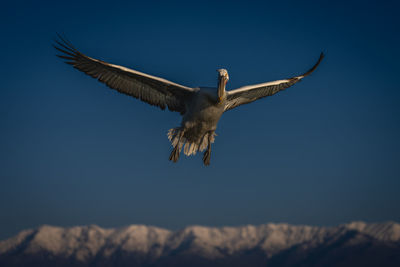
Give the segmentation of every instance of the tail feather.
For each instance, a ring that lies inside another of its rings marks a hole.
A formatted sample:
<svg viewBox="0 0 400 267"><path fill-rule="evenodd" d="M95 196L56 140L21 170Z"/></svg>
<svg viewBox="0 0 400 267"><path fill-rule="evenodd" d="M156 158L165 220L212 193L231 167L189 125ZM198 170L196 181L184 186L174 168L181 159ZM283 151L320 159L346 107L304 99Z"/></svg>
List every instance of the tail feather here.
<svg viewBox="0 0 400 267"><path fill-rule="evenodd" d="M184 154L188 156L192 155L196 155L198 151L202 152L203 151L207 148L209 140L213 143L214 143L215 138L216 134L214 133L211 134L211 138L209 138L210 133L206 133L202 138L197 141L199 142L189 142L183 135L180 139L179 137L182 130L180 127L176 127L178 128L173 128L169 130L167 135L169 140L170 140L173 147L179 146L178 148L180 152L183 147L184 147Z"/></svg>

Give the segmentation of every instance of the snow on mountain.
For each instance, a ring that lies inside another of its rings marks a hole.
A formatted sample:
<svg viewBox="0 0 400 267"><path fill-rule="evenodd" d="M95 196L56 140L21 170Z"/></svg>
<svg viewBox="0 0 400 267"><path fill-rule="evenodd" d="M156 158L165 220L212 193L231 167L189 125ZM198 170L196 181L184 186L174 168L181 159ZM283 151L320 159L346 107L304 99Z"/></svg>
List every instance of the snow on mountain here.
<svg viewBox="0 0 400 267"><path fill-rule="evenodd" d="M27 256L43 255L65 259L72 259L78 262L88 263L96 259L108 259L128 256L139 260L143 262L155 262L160 259L171 257L197 256L203 259L212 260L224 259L251 251L259 251L265 259L269 259L280 253L294 247L300 247L304 250L318 247L320 245L352 233L356 233L380 242L398 243L400 239L400 224L393 222L370 224L362 222L353 222L333 227L296 226L287 224L269 224L257 226L225 227L214 227L190 226L178 231L171 231L156 227L141 225L132 225L127 227L111 229L105 229L95 225L64 228L45 225L33 230L26 230L11 238L0 242L0 259L7 259L8 255ZM351 243L364 242L365 238L355 238Z"/></svg>
<svg viewBox="0 0 400 267"><path fill-rule="evenodd" d="M391 241L395 242L400 240L400 224L393 222L382 223L368 224L364 222L353 222L348 224L344 225L347 229L357 230L358 231L364 233L373 237L379 240L386 241Z"/></svg>

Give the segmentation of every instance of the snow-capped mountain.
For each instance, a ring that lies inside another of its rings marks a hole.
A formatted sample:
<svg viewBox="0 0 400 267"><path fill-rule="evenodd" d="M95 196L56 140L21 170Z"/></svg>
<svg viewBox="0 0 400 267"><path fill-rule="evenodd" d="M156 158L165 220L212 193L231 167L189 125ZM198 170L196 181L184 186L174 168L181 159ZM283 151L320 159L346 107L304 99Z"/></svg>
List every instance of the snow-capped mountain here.
<svg viewBox="0 0 400 267"><path fill-rule="evenodd" d="M178 231L171 231L151 226L137 225L113 229L104 229L95 225L64 228L45 225L37 229L23 231L14 237L0 242L0 266L147 266L283 266L400 266L400 224L392 222L372 224L361 222L355 222L334 227L299 226L284 224L269 224L257 226L227 227L217 228L213 227L191 226Z"/></svg>

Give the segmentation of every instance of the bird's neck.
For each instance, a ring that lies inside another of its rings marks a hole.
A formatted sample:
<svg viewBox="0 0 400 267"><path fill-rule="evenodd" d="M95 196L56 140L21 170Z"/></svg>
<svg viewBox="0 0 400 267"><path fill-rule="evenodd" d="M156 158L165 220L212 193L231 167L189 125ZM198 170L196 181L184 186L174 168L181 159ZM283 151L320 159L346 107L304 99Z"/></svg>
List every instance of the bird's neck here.
<svg viewBox="0 0 400 267"><path fill-rule="evenodd" d="M225 87L226 89L226 84L227 80L223 77L220 77L218 83L218 98L220 102L225 98L226 94L226 92Z"/></svg>

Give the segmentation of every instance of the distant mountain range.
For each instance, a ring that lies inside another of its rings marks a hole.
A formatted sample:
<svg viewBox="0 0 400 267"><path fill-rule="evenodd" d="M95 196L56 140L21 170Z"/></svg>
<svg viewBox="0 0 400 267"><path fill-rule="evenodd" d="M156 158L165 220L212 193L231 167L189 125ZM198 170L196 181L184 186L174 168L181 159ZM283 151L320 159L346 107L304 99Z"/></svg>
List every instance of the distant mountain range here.
<svg viewBox="0 0 400 267"><path fill-rule="evenodd" d="M352 223L331 227L298 226L285 224L269 224L257 226L226 227L217 228L213 227L191 226L178 231L173 231L145 225L134 225L122 228L106 229L93 225L64 228L45 225L36 229L23 231L8 240L0 241L0 266L14 267L19 266L30 267L34 266L81 267L106 267L110 266L135 267L168 267L172 266L183 267L198 267L247 266L251 267L299 266L400 266L400 224L393 222L370 224L362 222L352 222Z"/></svg>

